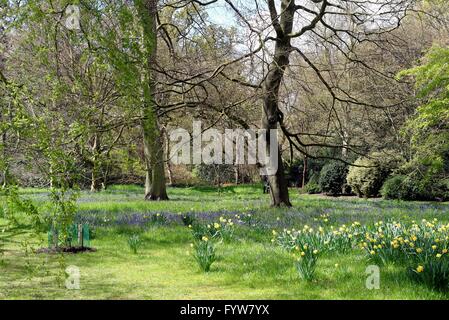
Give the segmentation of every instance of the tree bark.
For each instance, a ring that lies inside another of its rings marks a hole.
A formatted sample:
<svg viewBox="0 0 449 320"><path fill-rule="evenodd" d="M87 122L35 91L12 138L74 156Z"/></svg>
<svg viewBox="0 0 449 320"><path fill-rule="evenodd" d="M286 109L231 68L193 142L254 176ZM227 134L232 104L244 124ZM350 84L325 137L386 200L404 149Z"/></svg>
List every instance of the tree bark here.
<svg viewBox="0 0 449 320"><path fill-rule="evenodd" d="M293 18L295 10L295 6L294 1L287 0L283 0L282 5L279 26L277 21L273 21L276 31L276 35L275 50L273 60L269 66L268 73L262 85L263 91L263 105L262 128L267 130L267 155L270 151L270 130L274 129L277 130L282 114L279 109L279 90L284 74L286 68L289 64L289 56L292 50L289 35L292 31L293 25ZM278 169L276 174L268 176L272 201L272 206L286 206L290 207L289 193L280 151L278 146ZM272 18L277 20L277 15L275 7L274 0L269 0L269 5L273 13Z"/></svg>
<svg viewBox="0 0 449 320"><path fill-rule="evenodd" d="M143 29L143 39L147 57L145 74L143 78L143 94L144 98L143 107L143 118L142 122L144 150L147 170L145 188L145 200L168 200L166 188L164 152L161 133L157 117L155 96L156 86L156 82L151 68L156 64L157 58L157 27L156 23L157 19L157 0L134 0L138 7L139 12Z"/></svg>
<svg viewBox="0 0 449 320"><path fill-rule="evenodd" d="M171 162L169 158L170 148L170 139L167 131L166 128L163 128L163 134L165 138L165 158L167 169L168 179L168 183L171 187L173 184L173 176Z"/></svg>
<svg viewBox="0 0 449 320"><path fill-rule="evenodd" d="M303 169L302 184L302 188L304 188L306 184L307 179L308 165L308 158L305 154L304 156L303 163Z"/></svg>

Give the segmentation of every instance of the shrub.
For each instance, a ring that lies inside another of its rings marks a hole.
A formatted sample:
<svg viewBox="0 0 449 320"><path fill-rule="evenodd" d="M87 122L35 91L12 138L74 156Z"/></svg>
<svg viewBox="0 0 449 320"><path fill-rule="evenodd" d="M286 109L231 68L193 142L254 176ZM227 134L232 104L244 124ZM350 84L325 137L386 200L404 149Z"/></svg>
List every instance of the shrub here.
<svg viewBox="0 0 449 320"><path fill-rule="evenodd" d="M397 175L386 180L381 190L382 196L386 199L413 200L444 200L449 199L449 180L439 179L433 176L424 176L419 172L414 172L407 175Z"/></svg>
<svg viewBox="0 0 449 320"><path fill-rule="evenodd" d="M215 248L213 244L208 237L204 236L201 240L197 241L193 245L195 252L194 256L200 268L205 272L209 272L211 265L215 262L216 258L215 253Z"/></svg>
<svg viewBox="0 0 449 320"><path fill-rule="evenodd" d="M388 156L383 153L372 153L369 158L362 157L356 160L354 164L349 170L347 177L347 182L353 191L360 197L374 197L379 195L379 192L383 184L393 170L397 168L401 162L400 158Z"/></svg>
<svg viewBox="0 0 449 320"><path fill-rule="evenodd" d="M332 195L338 195L342 193L344 186L346 182L346 176L348 172L347 166L342 162L338 161L334 161L329 163L324 166L320 173L319 184L321 191L327 194Z"/></svg>
<svg viewBox="0 0 449 320"><path fill-rule="evenodd" d="M418 199L418 192L417 184L413 182L411 178L404 175L396 175L386 180L381 190L381 195L386 199L412 200Z"/></svg>

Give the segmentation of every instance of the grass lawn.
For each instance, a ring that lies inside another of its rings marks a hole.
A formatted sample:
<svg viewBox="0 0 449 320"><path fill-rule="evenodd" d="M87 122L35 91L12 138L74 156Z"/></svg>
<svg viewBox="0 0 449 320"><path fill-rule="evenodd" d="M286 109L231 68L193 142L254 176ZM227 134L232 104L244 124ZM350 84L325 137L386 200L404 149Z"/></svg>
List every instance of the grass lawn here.
<svg viewBox="0 0 449 320"><path fill-rule="evenodd" d="M91 245L98 251L78 254L36 254L25 250L27 242L32 247L45 246L46 234L37 236L19 232L15 238L6 237L9 231L3 232L3 239L13 239L0 248L0 299L276 299L448 299L449 294L436 291L411 281L401 267L393 264L381 267L380 290L367 290L365 284L366 278L365 269L369 264L360 248L345 254L329 254L319 258L315 280L309 282L299 279L292 255L271 242L272 231L317 224L319 216L327 213L332 224L338 225L355 221L366 223L389 219L404 221L436 218L449 223L449 203L400 202L375 199L335 198L299 194L293 189L291 195L294 207L290 209L274 209L269 207L269 197L261 193L261 188L253 186L228 187L220 190L209 188L169 188L170 202L146 202L142 200L143 189L137 187L116 186L107 191L95 194L83 192L79 202L78 218L93 225ZM237 214L251 213L251 219L236 226L233 241L217 244L217 259L209 273L201 272L192 255L192 237L190 229L183 225L180 216L188 212L207 222L216 221L220 216L233 217ZM79 267L81 274L81 290L69 290L65 288L63 270L70 265ZM22 193L40 205L45 206L47 190L25 188ZM143 242L137 254L133 254L128 245L128 236L138 233ZM150 219L159 212L165 219L154 221ZM0 219L0 233L5 222Z"/></svg>

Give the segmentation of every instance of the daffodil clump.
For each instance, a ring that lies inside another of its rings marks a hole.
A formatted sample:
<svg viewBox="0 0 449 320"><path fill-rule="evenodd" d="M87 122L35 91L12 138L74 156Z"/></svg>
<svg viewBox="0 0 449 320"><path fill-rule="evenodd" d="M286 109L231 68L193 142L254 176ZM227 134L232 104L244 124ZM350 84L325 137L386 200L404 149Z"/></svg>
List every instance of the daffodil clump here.
<svg viewBox="0 0 449 320"><path fill-rule="evenodd" d="M194 223L188 226L192 231L194 238L198 240L202 239L205 236L211 239L220 239L226 242L230 241L233 238L235 225L233 219L227 219L221 216L218 221L206 224L202 223Z"/></svg>
<svg viewBox="0 0 449 320"><path fill-rule="evenodd" d="M140 247L141 247L142 243L142 241L139 235L138 234L134 234L128 238L128 244L133 254L137 254Z"/></svg>
<svg viewBox="0 0 449 320"><path fill-rule="evenodd" d="M295 247L296 254L294 255L297 256L296 261L296 268L300 277L301 278L308 281L312 280L314 277L317 262L320 252L319 250L314 248L306 243Z"/></svg>
<svg viewBox="0 0 449 320"><path fill-rule="evenodd" d="M324 253L331 252L345 253L352 249L355 245L357 241L363 233L363 229L359 222L354 222L352 225L348 226L344 224L338 227L330 226L320 226L315 228L305 225L301 230L291 229L292 230L286 229L279 233L273 229L273 237L272 242L276 243L285 249L290 251L305 243Z"/></svg>
<svg viewBox="0 0 449 320"><path fill-rule="evenodd" d="M217 236L221 238L224 242L228 242L233 239L235 227L234 222L232 219L227 219L223 217L220 217L218 222L213 223L213 229L214 227Z"/></svg>
<svg viewBox="0 0 449 320"><path fill-rule="evenodd" d="M391 263L405 266L409 275L415 280L428 285L434 288L448 290L449 286L449 224L440 224L437 219L431 221L423 220L418 223L402 223L395 221L379 221L373 224L363 226L356 221L350 225L332 226L327 225L328 216L322 216L318 219L323 225L315 227L305 225L301 230L291 229L285 229L281 232L274 230L272 242L277 244L290 252L294 252L297 257L297 268L301 278L306 279L313 278L319 254L340 253L346 253L358 246L364 251L369 262L381 265Z"/></svg>
<svg viewBox="0 0 449 320"><path fill-rule="evenodd" d="M398 222L387 222L379 221L365 233L364 239L360 242L360 246L367 254L370 260L379 263L398 263L406 266L409 274L413 279L438 289L449 290L449 257L448 253L449 243L449 224L439 224L437 218L430 222L424 219L419 223L412 221L411 225L402 224Z"/></svg>
<svg viewBox="0 0 449 320"><path fill-rule="evenodd" d="M192 230L192 234L195 242L191 245L194 249L195 252L194 257L200 267L203 271L208 272L216 258L215 253L215 242L219 240L226 242L230 241L233 238L235 225L233 220L222 217L221 216L218 221L207 224L196 222L187 226Z"/></svg>
<svg viewBox="0 0 449 320"><path fill-rule="evenodd" d="M207 236L203 236L201 239L191 244L195 252L194 257L198 264L201 270L205 272L209 272L212 264L216 261L215 247L212 241Z"/></svg>
<svg viewBox="0 0 449 320"><path fill-rule="evenodd" d="M276 243L283 248L293 253L296 258L296 265L300 278L307 280L313 279L318 259L321 254L325 254L331 252L336 252L343 253L351 250L355 243L355 239L362 233L359 232L360 224L356 222L350 226L343 225L337 228L330 226L312 228L306 224L301 230L291 229L285 229L279 233L274 230L272 231L273 237L272 242Z"/></svg>

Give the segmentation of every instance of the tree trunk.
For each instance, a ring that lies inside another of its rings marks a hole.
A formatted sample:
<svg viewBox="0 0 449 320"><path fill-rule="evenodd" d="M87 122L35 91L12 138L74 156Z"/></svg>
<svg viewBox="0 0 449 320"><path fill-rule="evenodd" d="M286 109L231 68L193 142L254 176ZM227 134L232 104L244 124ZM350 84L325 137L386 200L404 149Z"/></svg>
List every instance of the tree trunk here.
<svg viewBox="0 0 449 320"><path fill-rule="evenodd" d="M98 134L95 134L93 144L91 149L93 154L92 159L92 163L91 184L91 192L97 192L101 189L101 185L99 180L100 172L100 166L99 162L100 152L100 142Z"/></svg>
<svg viewBox="0 0 449 320"><path fill-rule="evenodd" d="M171 187L173 184L173 178L171 162L169 158L170 148L170 140L166 128L163 128L163 132L165 139L165 151L166 159L165 157L166 162L168 178L168 182Z"/></svg>
<svg viewBox="0 0 449 320"><path fill-rule="evenodd" d="M269 66L268 73L263 83L263 107L262 128L267 130L267 155L270 151L270 130L278 130L278 124L282 119L282 113L280 112L278 103L279 99L279 90L284 74L285 69L289 64L289 56L291 52L291 47L289 34L291 33L293 25L294 5L294 1L283 0L282 5L281 22L279 27L283 30L277 30L277 35L273 60ZM284 168L279 147L278 148L278 169L276 174L268 176L272 201L272 206L291 206L287 182L285 177ZM274 7L274 0L272 4Z"/></svg>
<svg viewBox="0 0 449 320"><path fill-rule="evenodd" d="M307 179L308 165L308 159L306 155L305 154L303 161L303 169L302 184L302 188L304 188L306 184Z"/></svg>
<svg viewBox="0 0 449 320"><path fill-rule="evenodd" d="M147 56L146 67L143 78L143 118L142 122L144 150L147 170L145 188L145 200L169 200L166 191L164 152L160 128L158 123L156 107L156 101L154 95L156 91L156 83L153 72L151 72L151 67L156 65L157 57L157 38L156 34L157 30L156 26L157 10L157 0L136 0L139 12L143 30L143 40Z"/></svg>
<svg viewBox="0 0 449 320"><path fill-rule="evenodd" d="M145 155L147 163L147 168L145 190L145 200L169 200L166 191L165 165L162 140L161 137L156 135L158 128L157 123L156 125L155 129L150 130L147 128L144 132Z"/></svg>
<svg viewBox="0 0 449 320"><path fill-rule="evenodd" d="M6 130L2 135L2 143L3 163L2 173L1 184L4 189L7 186L8 182L8 178L9 172L8 174L9 168L9 166L7 158L7 144L6 146L7 140L7 135ZM0 120L2 120L2 116L0 113Z"/></svg>

